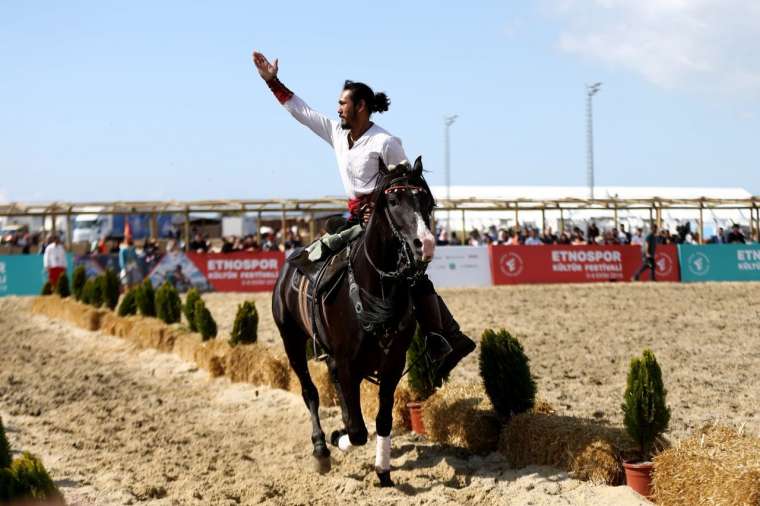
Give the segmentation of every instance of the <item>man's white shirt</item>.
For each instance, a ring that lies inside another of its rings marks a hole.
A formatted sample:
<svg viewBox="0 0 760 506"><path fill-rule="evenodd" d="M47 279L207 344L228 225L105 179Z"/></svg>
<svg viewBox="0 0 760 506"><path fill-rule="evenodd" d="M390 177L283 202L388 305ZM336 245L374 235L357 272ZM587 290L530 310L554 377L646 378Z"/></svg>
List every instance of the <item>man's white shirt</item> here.
<svg viewBox="0 0 760 506"><path fill-rule="evenodd" d="M379 169L379 160L382 159L386 166L395 165L407 159L400 140L374 123L349 149L348 138L349 131L342 128L339 121L335 121L312 109L297 96L293 95L284 105L285 109L299 121L332 146L335 152L341 178L348 197L356 197L368 194L374 190Z"/></svg>
<svg viewBox="0 0 760 506"><path fill-rule="evenodd" d="M45 269L57 267L66 267L65 248L60 244L50 243L45 249L43 257L43 265Z"/></svg>

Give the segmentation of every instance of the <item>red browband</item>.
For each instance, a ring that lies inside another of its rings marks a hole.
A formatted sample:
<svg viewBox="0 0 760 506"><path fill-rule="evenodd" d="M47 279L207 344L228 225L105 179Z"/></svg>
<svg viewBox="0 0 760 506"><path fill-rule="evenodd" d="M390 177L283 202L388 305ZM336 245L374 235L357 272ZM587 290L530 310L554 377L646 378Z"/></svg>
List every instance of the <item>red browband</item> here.
<svg viewBox="0 0 760 506"><path fill-rule="evenodd" d="M384 191L385 194L401 191L411 190L413 192L425 192L424 188L416 186L410 185L393 185Z"/></svg>

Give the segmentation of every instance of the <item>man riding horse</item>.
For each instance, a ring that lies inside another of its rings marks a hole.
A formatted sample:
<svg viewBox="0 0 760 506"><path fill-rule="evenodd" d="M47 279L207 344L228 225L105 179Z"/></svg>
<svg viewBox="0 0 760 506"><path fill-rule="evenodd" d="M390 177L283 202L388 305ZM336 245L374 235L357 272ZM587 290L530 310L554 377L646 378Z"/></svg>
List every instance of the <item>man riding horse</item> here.
<svg viewBox="0 0 760 506"><path fill-rule="evenodd" d="M373 93L370 87L362 83L346 81L338 101L340 124L313 110L278 79L278 59L271 64L263 54L254 51L253 60L257 70L277 99L293 117L331 145L335 151L342 182L349 197L348 208L351 214L350 221L361 223L368 220L369 208L367 198L373 191L381 162L390 167L407 160L400 140L370 120L372 112L387 112L390 101L384 93ZM438 365L434 379L437 384L448 375L460 360L475 349L475 343L462 332L440 296L436 292L427 275L415 283L411 290L416 320L427 337L428 346L437 346L440 350L431 350L433 354L442 355L440 348L448 348ZM423 253L432 260L433 244L423 244ZM441 336L447 341L451 349L440 341Z"/></svg>

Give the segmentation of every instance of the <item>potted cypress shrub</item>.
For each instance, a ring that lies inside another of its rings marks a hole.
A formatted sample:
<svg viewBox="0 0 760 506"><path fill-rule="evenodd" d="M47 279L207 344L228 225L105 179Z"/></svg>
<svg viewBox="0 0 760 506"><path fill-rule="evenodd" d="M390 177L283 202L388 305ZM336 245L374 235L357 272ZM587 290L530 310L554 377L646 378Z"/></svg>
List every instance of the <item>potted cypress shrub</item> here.
<svg viewBox="0 0 760 506"><path fill-rule="evenodd" d="M137 306L139 311L143 316L152 317L156 317L155 298L155 293L150 278L146 278L142 284L138 286L135 295Z"/></svg>
<svg viewBox="0 0 760 506"><path fill-rule="evenodd" d="M53 294L53 288L50 282L51 281L46 281L43 286L41 290L40 295L44 296Z"/></svg>
<svg viewBox="0 0 760 506"><path fill-rule="evenodd" d="M59 275L59 277L56 283L55 292L57 294L62 298L70 297L71 293L68 278L65 272Z"/></svg>
<svg viewBox="0 0 760 506"><path fill-rule="evenodd" d="M198 331L196 324L195 315L195 306L197 301L202 299L197 288L192 287L187 293L184 306L183 307L183 312L185 315L189 327L191 331L196 332Z"/></svg>
<svg viewBox="0 0 760 506"><path fill-rule="evenodd" d="M212 315L205 305L202 299L196 301L194 312L195 324L202 337L203 341L216 337L217 333L217 325Z"/></svg>
<svg viewBox="0 0 760 506"><path fill-rule="evenodd" d="M482 334L480 346L479 367L485 390L499 416L505 421L517 414L529 411L534 406L536 391L536 384L530 372L529 361L519 341L503 328L498 333L490 329L486 329Z"/></svg>
<svg viewBox="0 0 760 506"><path fill-rule="evenodd" d="M137 307L136 300L135 296L138 288L132 288L127 291L124 295L121 302L118 307L118 315L123 317L130 315L135 315L137 312Z"/></svg>
<svg viewBox="0 0 760 506"><path fill-rule="evenodd" d="M652 351L646 348L641 358L635 357L631 361L622 408L624 415L624 425L629 435L637 445L638 459L624 461L623 465L625 470L627 484L642 496L649 497L651 493L650 483L653 466L651 461L655 441L667 428L670 417L670 410L666 405L666 391L663 384L661 370Z"/></svg>
<svg viewBox="0 0 760 506"><path fill-rule="evenodd" d="M244 301L238 308L230 338L230 342L233 346L239 344L250 344L257 342L257 329L259 318L254 301Z"/></svg>
<svg viewBox="0 0 760 506"><path fill-rule="evenodd" d="M157 317L168 324L179 322L181 317L181 301L177 292L173 285L167 281L158 289L155 296Z"/></svg>
<svg viewBox="0 0 760 506"><path fill-rule="evenodd" d="M82 292L84 286L86 281L86 270L84 265L78 265L74 270L72 274L72 282L71 286L73 295L76 300L81 300Z"/></svg>
<svg viewBox="0 0 760 506"><path fill-rule="evenodd" d="M434 380L435 366L431 362L426 352L425 338L421 334L421 330L418 326L407 351L408 375L408 384L414 400L406 404L410 412L411 428L413 432L422 435L426 434L422 418L422 403L434 393L439 384L435 384Z"/></svg>
<svg viewBox="0 0 760 506"><path fill-rule="evenodd" d="M103 302L108 308L112 310L116 309L118 303L120 292L120 284L118 276L114 270L110 269L107 269L103 275L102 285L103 295Z"/></svg>

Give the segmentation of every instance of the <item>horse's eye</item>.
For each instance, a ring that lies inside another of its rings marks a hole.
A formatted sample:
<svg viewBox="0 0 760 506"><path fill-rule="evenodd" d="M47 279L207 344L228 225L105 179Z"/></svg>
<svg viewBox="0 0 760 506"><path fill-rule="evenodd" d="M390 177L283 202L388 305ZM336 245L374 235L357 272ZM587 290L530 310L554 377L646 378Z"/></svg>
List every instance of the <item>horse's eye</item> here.
<svg viewBox="0 0 760 506"><path fill-rule="evenodd" d="M393 198L389 199L389 205L393 207L397 206L399 203L399 202L396 198Z"/></svg>

